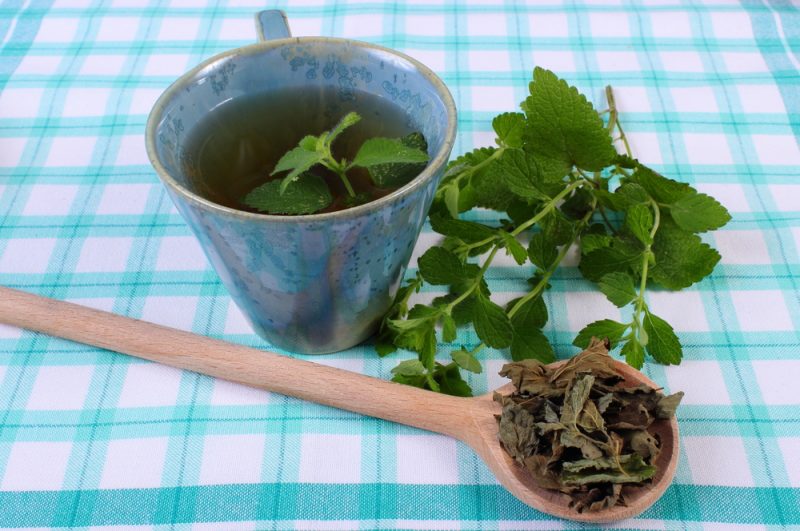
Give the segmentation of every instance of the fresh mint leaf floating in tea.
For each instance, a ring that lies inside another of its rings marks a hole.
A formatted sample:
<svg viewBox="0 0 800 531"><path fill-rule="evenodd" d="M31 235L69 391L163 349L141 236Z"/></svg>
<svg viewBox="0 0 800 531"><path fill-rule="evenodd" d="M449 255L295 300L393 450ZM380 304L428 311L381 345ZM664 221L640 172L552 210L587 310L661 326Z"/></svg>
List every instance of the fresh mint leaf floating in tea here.
<svg viewBox="0 0 800 531"><path fill-rule="evenodd" d="M327 185L321 177L310 173L305 173L298 179L290 183L282 193L280 189L282 182L277 180L271 181L251 191L245 198L245 203L260 210L275 214L298 215L316 212L330 205L332 198Z"/></svg>
<svg viewBox="0 0 800 531"><path fill-rule="evenodd" d="M641 368L647 354L659 363L678 364L682 357L682 347L672 327L648 308L646 292L653 283L670 290L684 289L709 275L721 256L702 240L697 234L721 228L731 217L716 200L685 184L666 178L635 159L620 123L611 87L605 89L609 108L599 113L582 94L548 70L536 68L521 112L500 113L492 122L497 146L477 149L452 160L437 190L429 218L432 229L445 237L442 243L429 249L419 258L417 275L406 282L381 324L375 349L384 357L399 348L416 352L419 363L414 377L396 373L393 380L441 392L449 392L441 383L443 373L451 379L462 370L479 372L481 351L486 348L507 349L512 360L554 361L555 353L542 329L549 318L542 296L571 247L580 249L579 271L617 306L631 308L625 323L603 318L586 326L575 339L573 344L585 349L593 336L609 339L611 347L621 346L620 354L634 367ZM520 266L519 277L531 279L529 291L503 308L493 302L486 276L499 252L508 255ZM458 327L472 326L480 342L476 345L452 345L447 365L436 362L437 330L445 344L455 341ZM442 287L448 292L427 304L410 305L411 298L427 284ZM497 221L478 222L459 219L460 215L477 207L498 211ZM622 144L625 154L618 154L614 143ZM465 392L466 383L458 384L458 392Z"/></svg>
<svg viewBox="0 0 800 531"><path fill-rule="evenodd" d="M343 132L360 121L361 117L356 112L349 112L330 131L326 131L317 136L307 134L298 144L279 159L271 175L288 172L283 178L270 181L252 190L243 200L246 205L266 213L298 215L315 213L332 205L333 198L326 180L309 170L326 171L340 180L347 194L341 203L347 208L368 202L371 198L369 194L355 190L347 173L357 168L364 168L377 188L399 187L411 180L424 169L428 160L427 143L421 133L416 132L399 139L383 138L370 138L363 143L351 162L344 159L337 160L332 151L332 144Z"/></svg>
<svg viewBox="0 0 800 531"><path fill-rule="evenodd" d="M649 386L625 387L623 376L618 373L603 341L592 339L588 348L559 368L553 369L532 359L505 365L499 373L512 379L515 390L510 396L495 395L494 400L502 405L502 413L498 419L500 439L504 448L520 466L524 468L541 488L562 492L570 497L570 504L577 512L602 510L624 502L625 494L634 488L646 485L656 473L656 462L662 443L651 430L654 424L672 417L682 397L682 392L667 396Z"/></svg>

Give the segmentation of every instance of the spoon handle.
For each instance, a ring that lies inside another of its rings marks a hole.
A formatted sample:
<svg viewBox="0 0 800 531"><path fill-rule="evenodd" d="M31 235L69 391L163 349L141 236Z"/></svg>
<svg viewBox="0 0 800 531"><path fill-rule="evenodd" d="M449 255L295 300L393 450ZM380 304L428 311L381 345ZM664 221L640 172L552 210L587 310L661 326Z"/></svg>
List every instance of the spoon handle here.
<svg viewBox="0 0 800 531"><path fill-rule="evenodd" d="M468 399L448 396L270 352L230 343L171 328L36 295L0 286L0 322L172 366L322 404L461 438L468 436Z"/></svg>

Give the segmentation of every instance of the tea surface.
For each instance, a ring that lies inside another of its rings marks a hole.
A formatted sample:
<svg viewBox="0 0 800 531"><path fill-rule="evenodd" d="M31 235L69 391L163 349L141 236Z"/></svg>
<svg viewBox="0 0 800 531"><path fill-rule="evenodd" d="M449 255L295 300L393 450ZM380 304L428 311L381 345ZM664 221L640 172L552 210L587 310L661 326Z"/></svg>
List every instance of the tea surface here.
<svg viewBox="0 0 800 531"><path fill-rule="evenodd" d="M352 159L365 139L377 137L399 138L412 132L406 113L391 102L368 93L357 92L354 101L340 101L336 88L314 88L300 90L291 89L238 97L223 103L211 110L192 131L185 145L186 173L193 191L214 202L228 207L250 212L260 212L243 203L243 199L252 189L283 175L269 176L278 160L307 134L316 135L333 127L341 117L351 111L359 113L363 119L340 135L333 145L334 157ZM339 178L327 169L316 166L312 172L325 179L334 198L334 202L320 213L347 209L345 190ZM394 188L375 188L365 169L357 168L348 174L355 191L373 200L392 192Z"/></svg>

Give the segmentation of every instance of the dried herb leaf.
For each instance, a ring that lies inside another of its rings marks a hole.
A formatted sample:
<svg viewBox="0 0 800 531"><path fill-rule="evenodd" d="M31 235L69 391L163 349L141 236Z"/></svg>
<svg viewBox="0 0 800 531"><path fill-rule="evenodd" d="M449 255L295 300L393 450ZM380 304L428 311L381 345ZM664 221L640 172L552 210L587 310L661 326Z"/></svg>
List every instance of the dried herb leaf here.
<svg viewBox="0 0 800 531"><path fill-rule="evenodd" d="M615 363L608 354L608 344L592 337L589 348L556 369L535 360L527 360L506 364L500 374L511 378L517 391L507 396L496 394L494 399L503 406L499 420L499 437L505 449L531 476L538 486L570 495L570 506L577 511L598 511L623 502L623 487L630 489L646 484L656 473L655 462L660 451L660 440L650 430L653 422L672 417L683 393L666 396L646 385L626 386L624 379L616 370Z"/></svg>

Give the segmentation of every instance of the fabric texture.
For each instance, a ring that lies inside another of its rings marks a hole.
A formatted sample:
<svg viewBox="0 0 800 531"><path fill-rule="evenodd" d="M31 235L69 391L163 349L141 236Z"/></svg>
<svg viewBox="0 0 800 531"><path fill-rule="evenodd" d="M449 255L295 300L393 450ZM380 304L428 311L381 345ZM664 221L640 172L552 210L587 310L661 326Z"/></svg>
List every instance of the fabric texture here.
<svg viewBox="0 0 800 531"><path fill-rule="evenodd" d="M667 389L687 392L679 413L682 442L677 476L664 497L638 518L610 526L614 529L761 530L800 527L800 148L800 12L787 0L600 0L543 2L312 0L273 3L217 0L5 0L0 3L0 284L256 347L270 348L250 331L149 166L143 139L146 116L158 95L180 74L214 53L256 41L253 12L267 8L285 8L294 34L348 37L397 48L428 64L449 85L459 109L459 137L453 155L492 141L490 117L521 102L534 64L551 68L603 107L603 86L612 84L634 152L643 162L717 197L734 215L725 229L706 237L723 255L712 277L680 293L657 291L648 296L652 309L675 326L686 351L681 366L646 365L644 372ZM533 510L508 494L469 448L451 439L0 325L0 528L161 529L582 529ZM576 353L570 341L587 322L620 314L593 285L581 280L573 262L557 271L546 299L551 317L545 331L562 359ZM312 360L384 378L406 352L379 359L369 344ZM524 288L527 274L504 257L490 274L491 289L508 301ZM508 353L488 349L484 373L469 378L477 393L503 384L497 373ZM427 226L411 265L434 238ZM461 331L458 342L474 346L474 332Z"/></svg>

